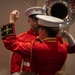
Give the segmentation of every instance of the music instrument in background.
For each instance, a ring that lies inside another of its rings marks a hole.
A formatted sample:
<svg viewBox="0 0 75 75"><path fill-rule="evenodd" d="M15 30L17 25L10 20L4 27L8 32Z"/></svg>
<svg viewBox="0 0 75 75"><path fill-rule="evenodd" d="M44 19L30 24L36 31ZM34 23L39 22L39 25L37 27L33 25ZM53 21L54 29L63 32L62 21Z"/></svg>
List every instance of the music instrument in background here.
<svg viewBox="0 0 75 75"><path fill-rule="evenodd" d="M43 6L44 9L46 9L46 15L50 15L64 20L64 24L60 24L60 28L64 28L69 26L73 24L75 20L75 1L73 0L46 0L45 4Z"/></svg>

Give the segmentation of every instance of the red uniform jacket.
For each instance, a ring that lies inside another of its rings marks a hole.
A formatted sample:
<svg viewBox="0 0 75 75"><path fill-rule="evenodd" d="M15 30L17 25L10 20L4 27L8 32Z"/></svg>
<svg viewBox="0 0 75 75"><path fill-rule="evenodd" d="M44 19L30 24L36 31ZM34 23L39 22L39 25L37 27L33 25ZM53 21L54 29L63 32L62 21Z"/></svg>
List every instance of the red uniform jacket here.
<svg viewBox="0 0 75 75"><path fill-rule="evenodd" d="M18 72L20 72L22 63L22 57L24 62L28 60L29 59L25 58L18 54L14 52L12 56L11 63L11 73ZM39 33L35 33L34 30L31 29L27 32L25 32L21 34L17 37L19 41L24 42L29 41L33 41L31 40L35 39L38 34ZM23 71L31 70L30 69L30 67L28 67L23 65L22 70Z"/></svg>
<svg viewBox="0 0 75 75"><path fill-rule="evenodd" d="M4 39L3 40L5 47L10 50L19 54L23 57L24 57L30 60L31 58L31 70L36 73L40 75L55 75L56 72L60 70L61 70L62 67L67 57L67 53L69 52L70 53L75 53L75 46L71 47L67 44L65 43L61 44L58 40L54 39L54 40L50 38L48 38L42 41L39 39L37 39L32 42L29 41L24 43L19 41L16 37L17 36L10 36L8 37L7 37Z"/></svg>
<svg viewBox="0 0 75 75"><path fill-rule="evenodd" d="M18 72L22 71L21 70L22 60L22 58L25 63L25 61L29 61L29 59L27 58L25 58L18 54L14 52L12 56L11 63L11 73ZM17 37L19 41L24 42L28 41L32 41L33 40L37 37L38 33L35 33L34 30L30 29L28 32L25 32L21 34ZM23 72L31 70L30 67L24 65L24 64L23 62L22 70ZM62 44L63 42L63 41L61 37L59 36L57 36L57 40L59 40Z"/></svg>

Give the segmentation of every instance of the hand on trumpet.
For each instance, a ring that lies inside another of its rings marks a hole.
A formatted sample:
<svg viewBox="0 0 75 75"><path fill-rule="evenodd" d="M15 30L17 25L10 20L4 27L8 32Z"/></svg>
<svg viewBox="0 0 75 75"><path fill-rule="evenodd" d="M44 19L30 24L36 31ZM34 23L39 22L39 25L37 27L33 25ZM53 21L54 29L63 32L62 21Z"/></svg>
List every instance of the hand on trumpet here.
<svg viewBox="0 0 75 75"><path fill-rule="evenodd" d="M15 10L11 12L9 19L9 23L15 23L16 21L19 17L19 11L17 10Z"/></svg>

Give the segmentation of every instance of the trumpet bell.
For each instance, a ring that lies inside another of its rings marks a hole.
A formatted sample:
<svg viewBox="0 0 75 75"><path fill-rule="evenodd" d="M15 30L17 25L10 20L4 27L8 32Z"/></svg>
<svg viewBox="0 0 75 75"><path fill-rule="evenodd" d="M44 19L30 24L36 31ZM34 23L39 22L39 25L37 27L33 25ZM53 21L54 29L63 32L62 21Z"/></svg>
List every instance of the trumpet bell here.
<svg viewBox="0 0 75 75"><path fill-rule="evenodd" d="M46 14L51 16L59 18L64 20L64 24L61 24L60 27L62 28L67 27L73 24L75 19L75 10L72 6L71 3L63 0L54 0L52 1L51 1L49 6L46 7Z"/></svg>

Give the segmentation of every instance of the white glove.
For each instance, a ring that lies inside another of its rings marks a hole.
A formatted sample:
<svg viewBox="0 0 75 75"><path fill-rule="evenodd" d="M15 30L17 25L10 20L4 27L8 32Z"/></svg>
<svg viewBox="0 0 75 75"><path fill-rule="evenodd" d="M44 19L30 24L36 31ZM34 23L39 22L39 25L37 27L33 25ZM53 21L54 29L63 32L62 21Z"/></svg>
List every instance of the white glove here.
<svg viewBox="0 0 75 75"><path fill-rule="evenodd" d="M13 23L18 19L19 15L19 11L17 10L15 10L11 12L9 20L9 23Z"/></svg>
<svg viewBox="0 0 75 75"><path fill-rule="evenodd" d="M62 31L61 32L61 36L67 38L67 40L70 46L74 46L75 44L75 39L72 37L73 36L66 31L64 30Z"/></svg>
<svg viewBox="0 0 75 75"><path fill-rule="evenodd" d="M17 72L15 72L10 75L19 75L19 73Z"/></svg>

